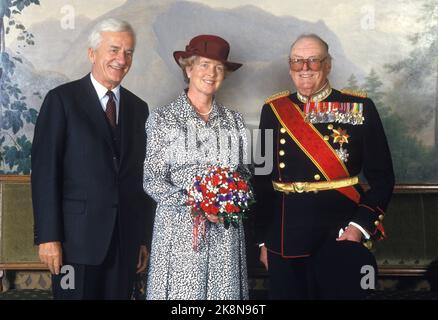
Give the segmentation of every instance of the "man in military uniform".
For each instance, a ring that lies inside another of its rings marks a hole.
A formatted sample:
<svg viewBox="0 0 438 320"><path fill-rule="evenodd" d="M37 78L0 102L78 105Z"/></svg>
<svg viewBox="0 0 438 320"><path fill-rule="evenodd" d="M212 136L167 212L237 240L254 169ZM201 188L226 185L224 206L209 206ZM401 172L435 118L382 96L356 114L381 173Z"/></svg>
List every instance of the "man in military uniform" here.
<svg viewBox="0 0 438 320"><path fill-rule="evenodd" d="M364 240L384 236L382 221L394 187L394 176L391 157L384 131L376 108L372 100L358 95L346 94L332 88L327 78L331 68L331 58L327 44L318 35L301 35L292 45L289 58L290 76L296 88L297 93L282 92L267 99L261 114L260 123L262 146L265 145L266 129L273 130L273 171L268 175L256 176L255 184L257 199L256 237L260 248L260 260L268 270L270 282L270 299L349 298L344 296L328 295L322 296L321 292L335 292L336 288L317 291L324 283L315 283L317 268L322 266L312 266L312 259L329 242L352 241L344 244L357 244ZM358 176L362 170L370 188L364 191L358 183ZM345 261L338 261L341 266L349 266ZM351 297L362 297L352 292ZM344 268L338 268L339 272L345 272ZM261 155L266 154L263 146ZM359 279L356 288L360 288ZM364 247L358 245L355 249Z"/></svg>

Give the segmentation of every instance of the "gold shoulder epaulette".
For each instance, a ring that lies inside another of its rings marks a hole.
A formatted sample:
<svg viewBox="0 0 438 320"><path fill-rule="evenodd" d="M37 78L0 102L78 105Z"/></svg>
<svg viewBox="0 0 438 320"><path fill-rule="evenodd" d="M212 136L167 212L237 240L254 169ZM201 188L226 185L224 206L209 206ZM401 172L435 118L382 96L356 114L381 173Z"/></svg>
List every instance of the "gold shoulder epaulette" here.
<svg viewBox="0 0 438 320"><path fill-rule="evenodd" d="M266 105L267 104L279 98L287 96L289 96L291 91L287 90L272 95L265 100Z"/></svg>
<svg viewBox="0 0 438 320"><path fill-rule="evenodd" d="M344 94L358 97L362 98L366 98L367 96L367 92L363 91L348 89L349 88L345 88L341 90L341 93Z"/></svg>

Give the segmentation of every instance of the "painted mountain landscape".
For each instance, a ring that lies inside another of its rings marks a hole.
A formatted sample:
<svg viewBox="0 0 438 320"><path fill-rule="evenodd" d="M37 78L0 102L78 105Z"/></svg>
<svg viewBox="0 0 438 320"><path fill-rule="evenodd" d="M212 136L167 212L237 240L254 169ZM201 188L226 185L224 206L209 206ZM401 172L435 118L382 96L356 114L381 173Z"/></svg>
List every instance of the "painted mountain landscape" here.
<svg viewBox="0 0 438 320"><path fill-rule="evenodd" d="M227 78L218 96L218 100L243 113L249 128L256 128L263 101L272 94L284 90L294 90L288 72L288 53L291 42L302 33L317 33L329 43L333 64L330 80L333 87L364 91L374 100L384 123L391 149L398 183L434 183L438 181L437 146L437 106L438 34L438 14L433 1L391 1L383 7L373 7L374 1L324 1L294 1L294 8L280 13L273 9L279 1L246 1L187 1L165 0L156 1L116 0L108 1L105 11L99 1L73 1L29 0L13 7L11 1L3 1L0 8L1 45L0 150L0 174L30 174L30 149L36 117L43 99L48 90L62 83L80 78L89 72L90 66L87 57L87 37L92 26L101 19L114 17L129 21L137 32L137 42L133 66L122 84L146 101L151 108L167 103L179 94L185 87L182 75L172 56L173 51L182 50L192 37L199 34L216 34L228 40L231 45L230 60L245 64L241 69ZM74 22L74 28L68 25L69 12Z"/></svg>

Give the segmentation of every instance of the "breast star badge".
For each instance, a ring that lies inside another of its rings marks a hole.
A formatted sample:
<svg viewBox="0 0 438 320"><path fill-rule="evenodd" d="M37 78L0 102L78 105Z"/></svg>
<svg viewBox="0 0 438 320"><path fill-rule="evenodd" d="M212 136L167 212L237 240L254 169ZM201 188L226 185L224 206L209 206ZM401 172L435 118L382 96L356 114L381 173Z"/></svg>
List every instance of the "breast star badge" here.
<svg viewBox="0 0 438 320"><path fill-rule="evenodd" d="M347 162L348 160L349 155L347 150L343 148L343 144L350 142L347 140L351 137L347 134L347 131L342 129L339 127L336 129L332 129L332 133L331 137L333 137L333 142L334 144L339 143L340 146L339 149L335 149L335 151L338 156L343 162Z"/></svg>

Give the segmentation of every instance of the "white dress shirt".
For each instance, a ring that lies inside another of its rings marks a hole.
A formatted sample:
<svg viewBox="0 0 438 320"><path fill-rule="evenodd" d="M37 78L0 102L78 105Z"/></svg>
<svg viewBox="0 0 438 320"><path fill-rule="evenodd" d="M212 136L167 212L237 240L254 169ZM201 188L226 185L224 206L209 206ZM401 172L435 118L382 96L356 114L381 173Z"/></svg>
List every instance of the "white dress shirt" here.
<svg viewBox="0 0 438 320"><path fill-rule="evenodd" d="M92 73L90 73L90 75L91 81L95 89L104 112L106 111L106 106L109 98L106 94L109 90L101 84L93 77ZM120 85L119 85L111 90L113 92L116 105L116 125L118 122L119 116L120 94Z"/></svg>

